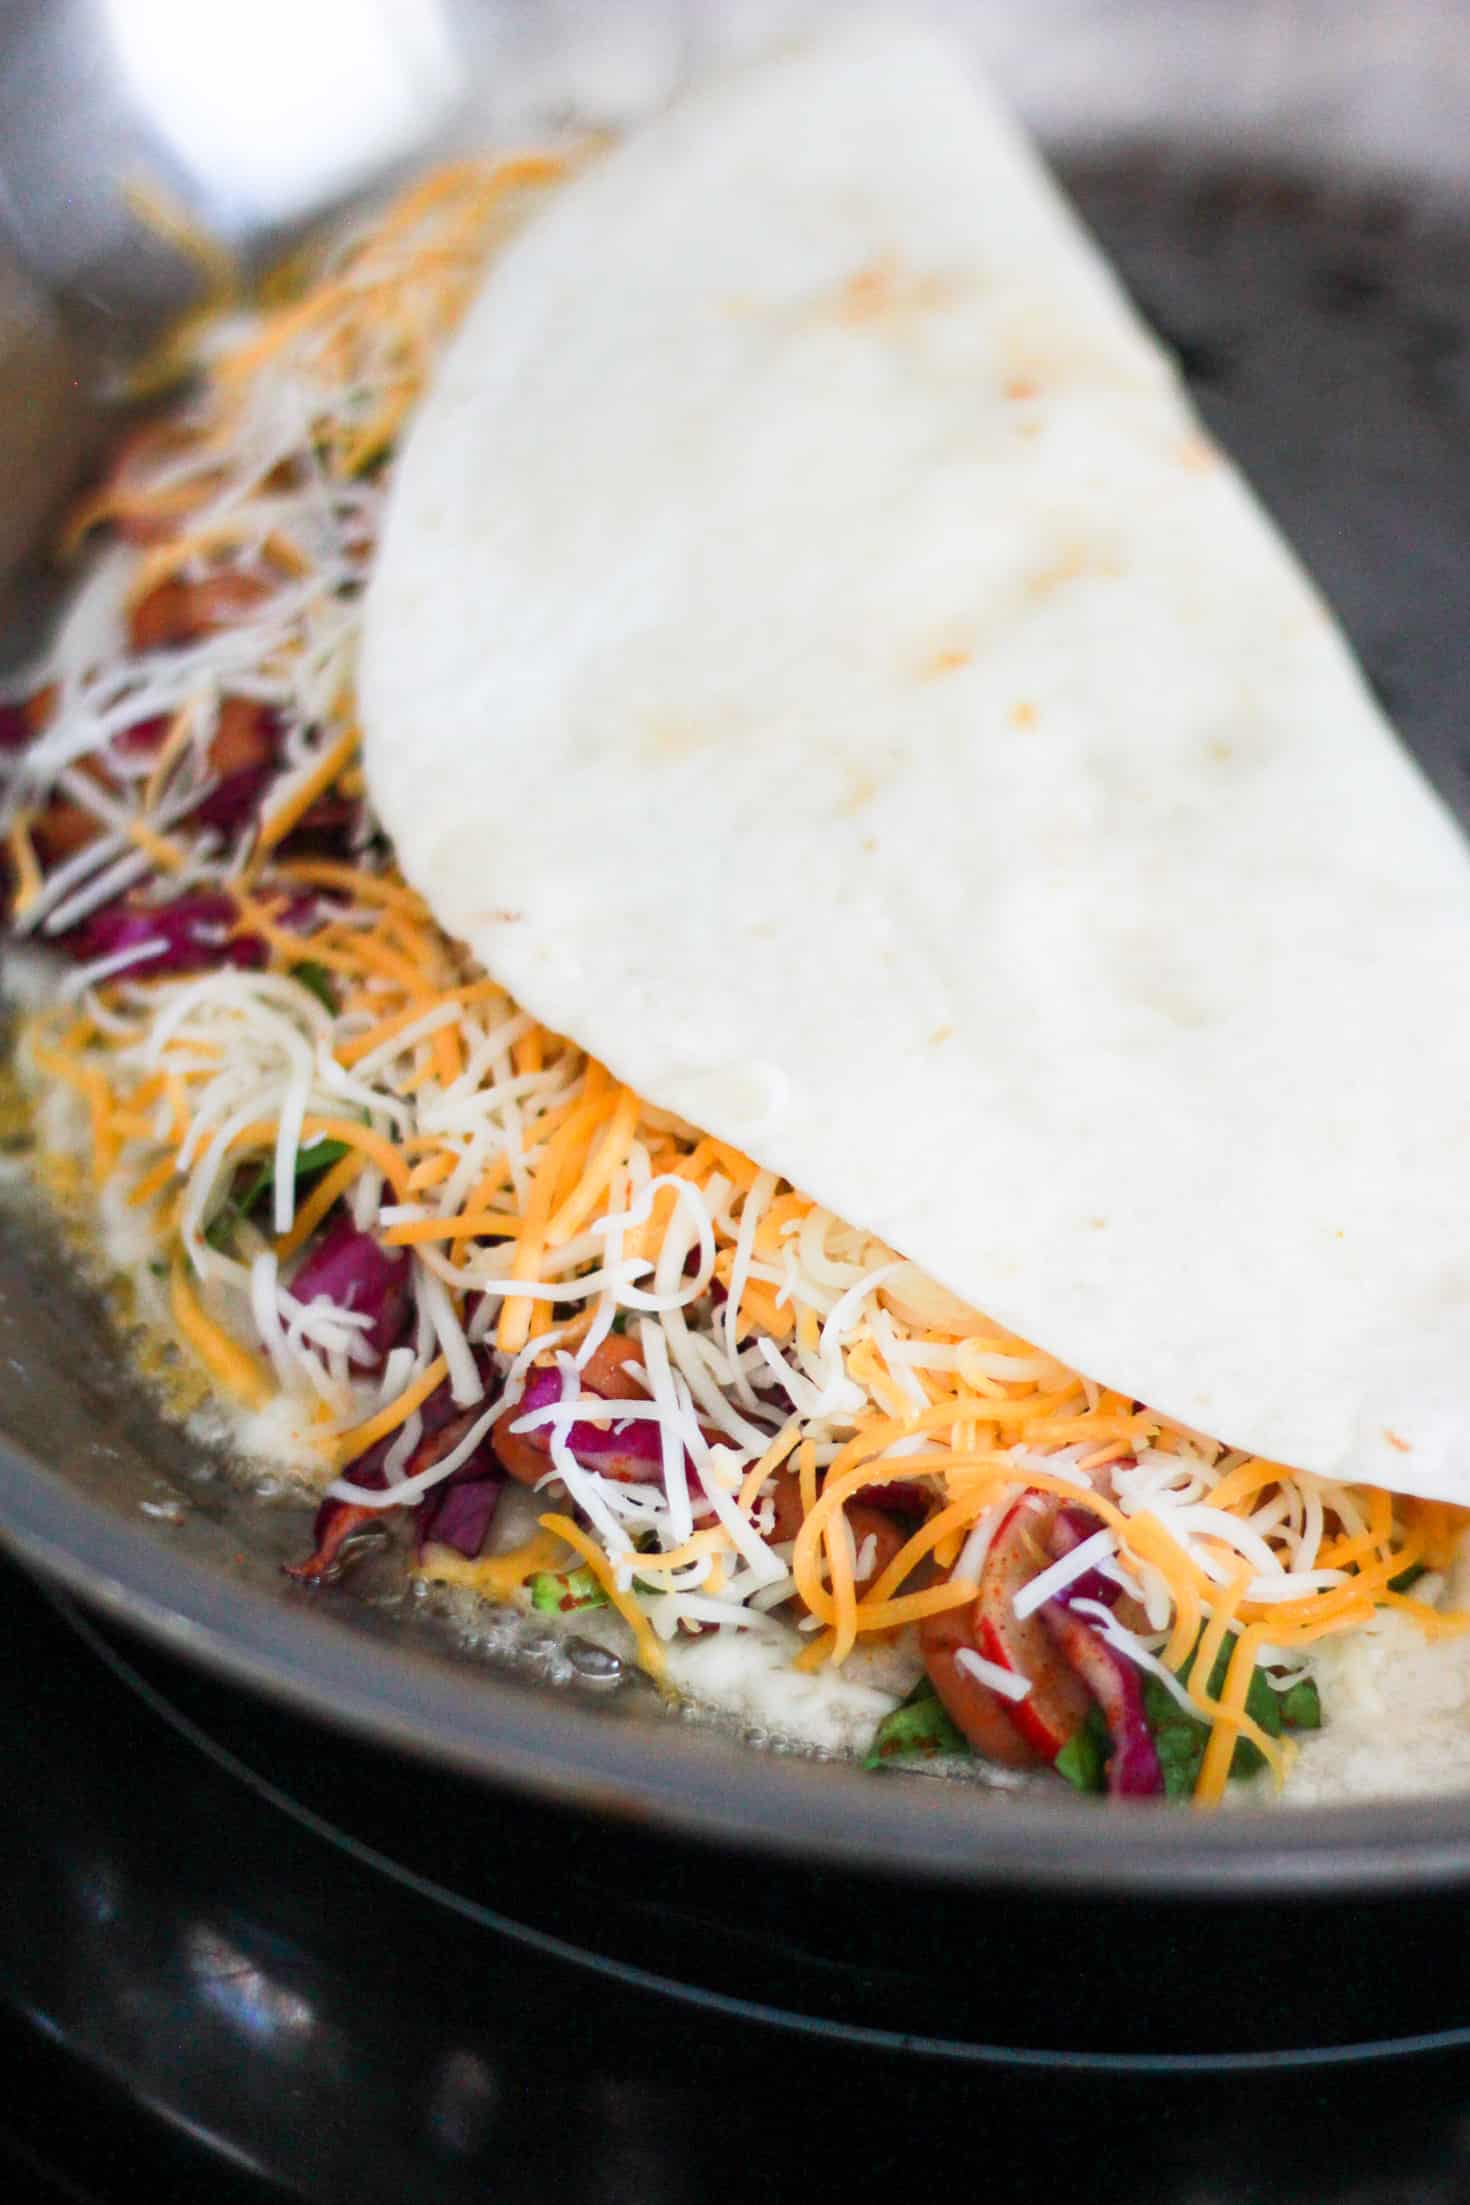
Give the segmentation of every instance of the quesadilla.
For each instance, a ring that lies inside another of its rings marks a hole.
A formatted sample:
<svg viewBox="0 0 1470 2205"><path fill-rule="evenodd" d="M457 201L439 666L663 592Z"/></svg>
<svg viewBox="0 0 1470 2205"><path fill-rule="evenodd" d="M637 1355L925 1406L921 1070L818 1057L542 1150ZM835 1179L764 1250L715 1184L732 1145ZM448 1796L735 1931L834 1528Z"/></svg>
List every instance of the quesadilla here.
<svg viewBox="0 0 1470 2205"><path fill-rule="evenodd" d="M1470 1501L1470 850L1379 712L1328 613L1252 494L1203 433L1177 378L1025 143L952 53L913 27L875 22L721 86L663 118L580 179L495 266L407 439L367 602L362 693L369 779L402 864L444 925L544 1021L582 1041L649 1098L738 1145L1030 1340L1182 1422L1298 1468Z"/></svg>
<svg viewBox="0 0 1470 2205"><path fill-rule="evenodd" d="M1369 699L1340 635L1024 142L961 58L910 25L865 21L705 89L625 141L471 159L420 180L286 293L180 332L164 358L192 375L169 414L128 437L70 525L90 562L48 648L0 709L11 934L33 951L18 1061L34 1097L41 1176L129 1284L148 1355L243 1457L286 1469L320 1505L296 1577L326 1587L386 1528L479 1634L602 1688L640 1668L662 1690L795 1743L1014 1779L1046 1769L1084 1791L1215 1800L1261 1770L1299 1797L1470 1782L1462 1611L1461 954L1470 913L1464 846ZM1385 1694L1420 1710L1385 1753Z"/></svg>

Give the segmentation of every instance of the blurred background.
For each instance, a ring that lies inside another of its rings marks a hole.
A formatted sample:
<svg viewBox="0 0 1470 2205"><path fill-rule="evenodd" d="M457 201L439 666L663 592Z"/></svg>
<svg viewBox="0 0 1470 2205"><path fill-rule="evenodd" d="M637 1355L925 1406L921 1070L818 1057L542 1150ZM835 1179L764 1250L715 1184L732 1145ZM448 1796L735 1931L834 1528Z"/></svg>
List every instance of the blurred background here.
<svg viewBox="0 0 1470 2205"><path fill-rule="evenodd" d="M656 108L709 68L798 35L830 11L832 0L257 0L235 7L184 0L0 0L0 468L0 591L102 430L96 402L149 331L200 293L200 266L164 234L175 216L218 238L248 266L269 262L307 230L443 149L530 141L570 128L618 129ZM1331 271L1299 272L1307 310L1271 339L1283 312L1281 223L1259 235L1264 187L1375 193L1394 206L1396 280L1424 294L1405 308L1364 299L1352 343L1406 343L1441 372L1460 346L1442 253L1419 269L1420 233L1439 210L1452 219L1470 191L1470 22L1462 0L909 0L910 7L958 32L1034 127L1146 309L1186 351L1243 336L1264 372L1304 375L1314 403L1286 422L1197 378L1204 411L1241 458L1270 468L1262 485L1324 582L1393 704L1402 627L1374 617L1382 535L1402 501L1367 491L1385 472L1372 390L1360 415L1339 421L1326 509L1313 482L1298 497L1291 461L1321 398L1320 322ZM1431 520L1409 560L1434 569L1405 578L1441 591L1459 547ZM1235 209L1188 213L1183 201L1206 177L1235 179ZM0 597L0 664L27 632L14 594ZM1260 297L1224 297L1212 320L1202 292L1251 278ZM1373 558L1354 562L1345 548L1360 523ZM1311 255L1332 262L1335 249L1319 224ZM1448 728L1448 692L1430 716Z"/></svg>
<svg viewBox="0 0 1470 2205"><path fill-rule="evenodd" d="M796 35L830 10L830 0L254 0L242 7L200 6L197 0L7 0L0 12L0 244L52 294L93 318L93 337L126 340L131 323L179 300L188 274L128 208L122 187L149 182L238 250L261 252L440 145L517 139L576 124L616 128L652 110L709 67ZM1470 176L1470 136L1464 128L1470 42L1457 0L1004 0L911 0L911 10L948 24L969 42L1050 146L1069 153L1130 138L1268 153L1363 170L1404 168L1453 183Z"/></svg>

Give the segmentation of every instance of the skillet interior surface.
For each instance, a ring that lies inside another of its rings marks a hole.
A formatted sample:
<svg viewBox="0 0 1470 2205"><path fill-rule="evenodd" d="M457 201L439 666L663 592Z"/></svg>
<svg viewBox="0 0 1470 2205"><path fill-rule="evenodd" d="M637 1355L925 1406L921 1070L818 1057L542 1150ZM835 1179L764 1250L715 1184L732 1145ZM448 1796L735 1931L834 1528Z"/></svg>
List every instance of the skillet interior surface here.
<svg viewBox="0 0 1470 2205"><path fill-rule="evenodd" d="M1470 672L1462 580L1470 565L1470 187L1457 170L1470 98L1439 8L1334 11L1328 51L1325 10L1197 6L1171 15L1173 45L1149 61L1151 10L1058 5L1055 35L1015 54L981 9L963 11L996 50L1003 75L1044 129L1063 176L1154 323L1179 350L1210 424L1257 483L1345 621L1389 709L1446 798L1470 822L1470 754L1459 723ZM210 1669L395 1748L485 1779L672 1830L875 1871L1074 1891L1266 1894L1403 1888L1470 1880L1470 1797L1328 1812L1112 1815L1048 1790L1002 1795L751 1752L731 1734L665 1719L642 1691L550 1690L471 1653L387 1569L368 1566L324 1598L287 1584L278 1565L301 1548L309 1511L284 1497L264 1506L160 1415L123 1366L94 1294L72 1276L17 1182L10 1186L0 1264L0 1517L16 1552L99 1606ZM14 275L9 371L20 400L5 422L30 456L24 515L33 536L97 419L82 400L100 356L122 345L168 289L167 269L141 280L138 241L97 232L68 259L16 130L14 106L0 112L0 178L30 275ZM688 19L624 11L665 39L663 74L642 54L653 97L697 57ZM451 10L472 88L493 47L496 9ZM94 10L48 10L38 53L59 70ZM237 197L207 209L248 244L282 236L281 210L255 220ZM449 119L462 135L484 125L471 91ZM124 137L98 140L115 184ZM561 35L547 10L543 60Z"/></svg>

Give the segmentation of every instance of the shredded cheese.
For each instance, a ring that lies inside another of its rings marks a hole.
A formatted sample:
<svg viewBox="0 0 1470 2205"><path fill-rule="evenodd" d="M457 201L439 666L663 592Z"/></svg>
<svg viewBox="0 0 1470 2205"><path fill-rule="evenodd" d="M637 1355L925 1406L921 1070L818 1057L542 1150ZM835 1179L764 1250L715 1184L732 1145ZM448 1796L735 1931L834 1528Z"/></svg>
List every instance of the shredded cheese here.
<svg viewBox="0 0 1470 2205"><path fill-rule="evenodd" d="M559 1475L594 1529L556 1509L522 1550L481 1562L431 1548L424 1573L511 1602L534 1572L580 1556L627 1627L643 1668L665 1683L664 1641L682 1628L806 1629L794 1666L814 1671L977 1598L998 1522L1027 1490L1080 1504L1099 1527L1063 1559L1044 1558L1013 1604L1018 1621L1098 1564L1117 1573L1146 1623L1098 1622L1210 1725L1197 1797L1218 1800L1239 1738L1256 1743L1279 1774L1289 1757L1246 1713L1255 1672L1392 1608L1437 1635L1470 1622L1398 1586L1417 1561L1445 1569L1464 1532L1462 1512L1306 1477L1179 1429L1012 1336L742 1154L653 1108L569 1042L539 1026L446 939L382 852L364 803L352 688L359 605L396 438L487 257L530 199L565 171L562 155L458 163L415 186L303 288L300 268L226 323L194 316L172 334L155 367L195 377L178 429L120 465L73 518L72 538L111 521L129 538L98 561L21 695L40 732L7 775L3 819L18 931L55 936L128 894L148 908L200 892L222 901L221 963L201 972L170 971L166 930L75 972L75 996L29 1018L21 1047L29 1078L76 1099L95 1185L116 1179L167 1264L173 1330L214 1381L253 1409L287 1386L314 1400L327 1470L341 1473L389 1439L387 1506L420 1442L431 1395L514 1407L535 1372L559 1370L563 1399L516 1422L522 1445L543 1433L551 1498ZM337 1216L409 1259L409 1330L380 1368L362 1342L368 1314L292 1295L294 1264ZM228 838L196 815L220 774L221 705L259 705L273 731L255 825ZM223 582L236 598L168 645L134 649L128 632L162 591L207 593ZM883 1568L849 1512L898 1481L919 1517ZM319 803L350 821L338 857L299 848ZM1032 1687L971 1648L960 1664L1005 1701ZM76 846L49 862L48 812L61 805ZM187 251L196 245L156 197L147 216ZM623 1398L607 1399L595 1377L607 1365L625 1373ZM196 251L220 298L234 272ZM424 1490L470 1441L406 1482ZM313 1142L345 1150L311 1178ZM1232 1633L1221 1692L1208 1681Z"/></svg>

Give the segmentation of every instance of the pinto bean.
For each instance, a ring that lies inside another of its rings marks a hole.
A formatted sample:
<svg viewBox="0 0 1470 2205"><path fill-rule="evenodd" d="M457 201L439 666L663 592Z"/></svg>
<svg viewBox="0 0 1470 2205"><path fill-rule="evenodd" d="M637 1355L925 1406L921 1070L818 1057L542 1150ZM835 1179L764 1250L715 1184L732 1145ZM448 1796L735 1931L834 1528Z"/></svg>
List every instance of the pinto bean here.
<svg viewBox="0 0 1470 2205"><path fill-rule="evenodd" d="M193 433L168 420L141 423L119 441L104 486L106 517L124 541L145 547L168 539L212 493L221 479L217 470L160 491L150 487L150 478L167 464L182 457L195 441Z"/></svg>
<svg viewBox="0 0 1470 2205"><path fill-rule="evenodd" d="M908 1534L903 1524L883 1510L857 1503L847 1505L845 1513L858 1555L860 1574L857 1581L860 1594L879 1579L907 1543ZM864 1549L872 1539L872 1560L865 1571L861 1567Z"/></svg>
<svg viewBox="0 0 1470 2205"><path fill-rule="evenodd" d="M54 798L34 820L31 829L32 840L43 863L49 866L58 864L80 849L102 831L102 822L84 806L68 798Z"/></svg>
<svg viewBox="0 0 1470 2205"><path fill-rule="evenodd" d="M632 1337L610 1333L600 1344L583 1369L583 1389L609 1399L647 1398L648 1390L641 1377L635 1373L642 1370L642 1349L638 1341Z"/></svg>
<svg viewBox="0 0 1470 2205"><path fill-rule="evenodd" d="M215 730L209 746L208 762L212 771L223 777L268 766L274 762L277 744L276 721L269 708L253 700L227 695L220 703Z"/></svg>
<svg viewBox="0 0 1470 2205"><path fill-rule="evenodd" d="M879 1578L907 1542L905 1526L885 1511L852 1502L844 1511L860 1560L870 1538L873 1542L869 1566L858 1579L859 1592ZM766 1538L773 1546L795 1540L804 1517L798 1475L785 1466L772 1474L763 1497L771 1504L773 1521ZM775 1612L800 1611L805 1606L794 1592Z"/></svg>
<svg viewBox="0 0 1470 2205"><path fill-rule="evenodd" d="M798 1474L790 1467L782 1467L773 1473L763 1490L762 1499L771 1504L773 1519L770 1530L765 1535L770 1544L783 1544L796 1539L804 1516Z"/></svg>
<svg viewBox="0 0 1470 2205"><path fill-rule="evenodd" d="M251 613L271 592L272 584L264 578L234 570L225 570L191 582L175 576L158 584L132 609L129 635L133 649L140 652L185 645L208 633L227 626Z"/></svg>
<svg viewBox="0 0 1470 2205"><path fill-rule="evenodd" d="M509 1477L522 1485L533 1486L546 1474L549 1467L549 1445L544 1430L518 1434L511 1429L523 1412L520 1404L516 1404L498 1418L491 1431L491 1442L496 1458Z"/></svg>

